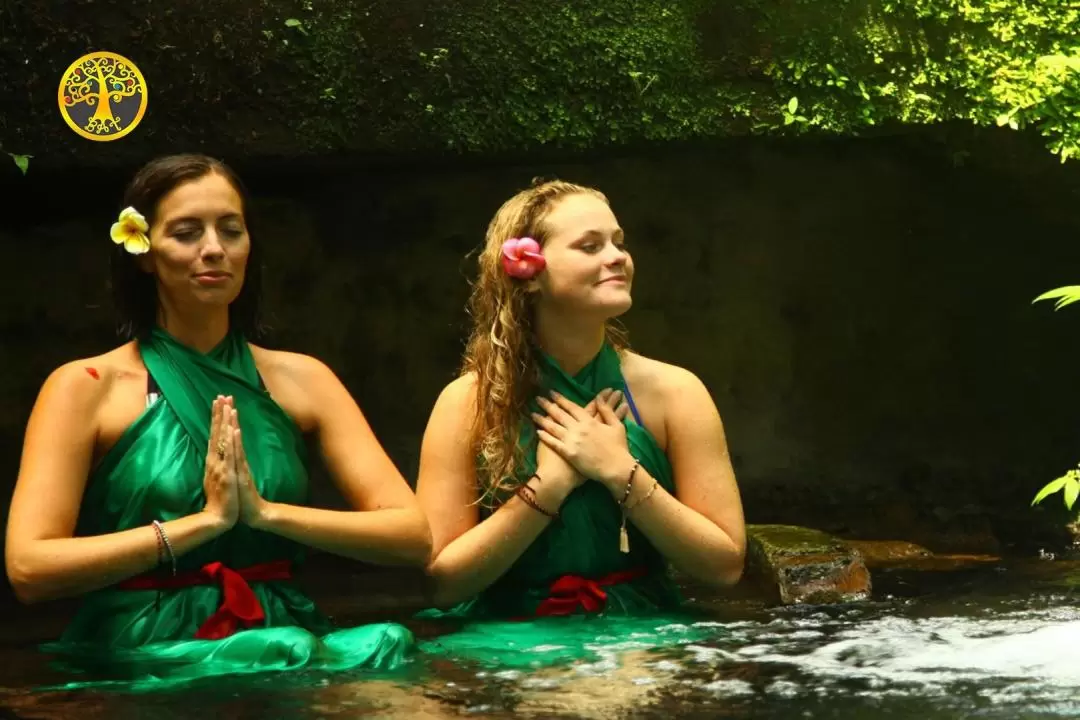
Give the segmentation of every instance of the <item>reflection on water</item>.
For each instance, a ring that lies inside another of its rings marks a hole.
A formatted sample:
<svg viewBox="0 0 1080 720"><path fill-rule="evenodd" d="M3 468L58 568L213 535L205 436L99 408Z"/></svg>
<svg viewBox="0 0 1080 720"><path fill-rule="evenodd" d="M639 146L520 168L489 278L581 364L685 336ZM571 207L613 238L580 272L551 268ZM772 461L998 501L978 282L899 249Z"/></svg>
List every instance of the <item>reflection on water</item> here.
<svg viewBox="0 0 1080 720"><path fill-rule="evenodd" d="M690 624L695 638L689 644L649 650L636 643L597 646L583 659L542 668L469 666L449 658L420 658L401 676L374 679L361 673L293 673L201 682L180 690L136 695L105 691L30 692L28 688L55 680L29 643L8 643L0 670L0 718L184 718L202 715L285 718L404 717L410 718L479 717L657 718L666 717L777 718L1047 718L1080 717L1080 609L1073 608L1080 572L1074 564L1038 562L940 572L893 571L875 574L875 601L860 606L768 609L751 603L723 601L711 593L688 588L694 607L708 618ZM429 638L435 630L429 625L416 625L417 634ZM4 637L12 637L10 613Z"/></svg>

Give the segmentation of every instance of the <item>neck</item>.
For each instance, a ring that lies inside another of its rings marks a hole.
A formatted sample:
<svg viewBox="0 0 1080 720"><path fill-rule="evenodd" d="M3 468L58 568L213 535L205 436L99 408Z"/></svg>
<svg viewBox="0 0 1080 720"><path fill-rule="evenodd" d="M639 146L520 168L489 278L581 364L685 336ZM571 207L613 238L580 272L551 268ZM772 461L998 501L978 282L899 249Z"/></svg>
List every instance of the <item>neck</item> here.
<svg viewBox="0 0 1080 720"><path fill-rule="evenodd" d="M229 328L228 308L213 309L214 311L195 314L186 314L171 308L160 307L158 314L158 325L179 342L202 353L207 353L219 344L227 335Z"/></svg>
<svg viewBox="0 0 1080 720"><path fill-rule="evenodd" d="M538 309L536 320L537 336L541 349L554 360L568 374L572 376L578 372L594 358L600 350L605 340L605 322L584 318L575 318L550 311L543 312Z"/></svg>

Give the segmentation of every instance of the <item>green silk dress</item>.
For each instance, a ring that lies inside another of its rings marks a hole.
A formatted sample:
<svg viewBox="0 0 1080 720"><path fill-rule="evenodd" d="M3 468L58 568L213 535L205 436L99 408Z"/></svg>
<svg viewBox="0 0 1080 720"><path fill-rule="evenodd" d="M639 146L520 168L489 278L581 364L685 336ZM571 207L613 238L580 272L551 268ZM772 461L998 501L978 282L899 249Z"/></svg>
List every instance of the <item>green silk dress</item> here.
<svg viewBox="0 0 1080 720"><path fill-rule="evenodd" d="M289 567L302 563L305 548L291 540L239 524L224 534L178 558L176 579L170 567L88 594L60 639L42 648L55 655L58 666L79 674L66 688L106 683L149 689L209 676L309 668L334 670L356 668L391 670L403 664L415 644L412 633L402 625L387 623L338 630L289 579ZM157 328L139 347L147 369L161 392L93 469L84 494L77 536L97 535L150 526L151 520L168 521L200 511L205 503L203 481L213 399L218 395L233 396L248 461L261 497L274 502L303 505L309 496L305 444L297 426L262 386L250 349L243 336L233 332L208 354L197 353Z"/></svg>
<svg viewBox="0 0 1080 720"><path fill-rule="evenodd" d="M644 535L628 520L629 553L620 552L621 509L608 490L599 482L587 481L569 495L559 510L559 515L494 584L476 596L448 610L428 609L419 614L420 618L465 621L459 629L420 645L424 653L474 661L488 666L509 668L538 667L570 660L583 660L612 647L654 648L695 641L703 635L689 614L681 611L682 595L668 572L666 560ZM606 342L595 358L572 377L551 358L540 352L542 394L554 390L583 407L605 388L627 391L618 352ZM666 491L675 493L672 468L662 448L639 420L624 420L629 451ZM519 443L527 449L525 463L516 479L525 480L535 472L537 437L532 421L523 422ZM543 414L534 399L528 409Z"/></svg>

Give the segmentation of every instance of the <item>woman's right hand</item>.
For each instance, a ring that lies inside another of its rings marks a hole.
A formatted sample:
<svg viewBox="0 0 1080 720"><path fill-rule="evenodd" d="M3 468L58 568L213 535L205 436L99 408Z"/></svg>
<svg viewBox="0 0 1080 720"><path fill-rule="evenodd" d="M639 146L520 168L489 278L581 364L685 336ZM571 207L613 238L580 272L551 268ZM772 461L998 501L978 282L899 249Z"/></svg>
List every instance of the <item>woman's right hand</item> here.
<svg viewBox="0 0 1080 720"><path fill-rule="evenodd" d="M537 492L544 496L550 497L555 502L559 504L575 489L584 483L585 479L571 464L543 442L538 441L536 456L537 468L536 472L539 477L539 482L536 488Z"/></svg>
<svg viewBox="0 0 1080 720"><path fill-rule="evenodd" d="M537 462L537 473L541 479L537 491L544 495L554 494L553 501L560 503L575 489L584 483L586 479L566 460L543 442L538 442L536 458ZM623 392L611 389L604 389L584 408L590 415L595 416L598 412L597 407L598 403L606 403L621 420L629 413Z"/></svg>
<svg viewBox="0 0 1080 720"><path fill-rule="evenodd" d="M238 521L240 506L234 444L234 431L237 427L237 415L231 399L217 396L212 407L212 418L206 458L204 481L204 491L206 498L204 510L220 522L223 529L230 529Z"/></svg>

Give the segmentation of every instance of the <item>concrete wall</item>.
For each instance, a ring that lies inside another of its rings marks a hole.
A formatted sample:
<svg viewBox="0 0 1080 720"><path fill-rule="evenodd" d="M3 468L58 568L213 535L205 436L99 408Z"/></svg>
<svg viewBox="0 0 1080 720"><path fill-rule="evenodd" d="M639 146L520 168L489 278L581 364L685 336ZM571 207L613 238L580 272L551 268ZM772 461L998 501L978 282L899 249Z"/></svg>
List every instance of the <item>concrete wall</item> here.
<svg viewBox="0 0 1080 720"><path fill-rule="evenodd" d="M1063 512L1027 508L1040 486L1080 460L1072 400L1078 394L1079 312L1029 304L1043 290L1080 280L1078 172L1046 156L1036 140L994 133L958 147L926 138L786 143L742 141L724 146L568 162L319 172L288 165L271 168L236 162L253 187L268 267L267 300L277 331L272 344L318 355L340 374L403 472L413 478L426 416L441 387L454 376L464 335L469 253L499 203L538 173L596 185L608 194L629 238L636 262L635 307L625 318L638 351L690 368L706 382L722 412L750 522L796 522L863 537L906 538L950 549L1033 549L1056 539ZM0 218L0 242L8 270L0 287L0 474L4 506L15 479L23 427L40 383L53 366L115 345L106 290L108 234L125 177L33 176L25 178L2 175L7 202ZM333 490L322 487L319 502L337 503ZM31 202L43 202L49 211L29 213Z"/></svg>

